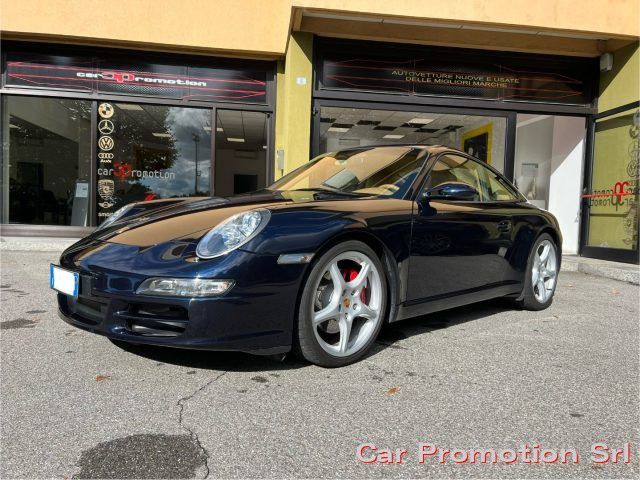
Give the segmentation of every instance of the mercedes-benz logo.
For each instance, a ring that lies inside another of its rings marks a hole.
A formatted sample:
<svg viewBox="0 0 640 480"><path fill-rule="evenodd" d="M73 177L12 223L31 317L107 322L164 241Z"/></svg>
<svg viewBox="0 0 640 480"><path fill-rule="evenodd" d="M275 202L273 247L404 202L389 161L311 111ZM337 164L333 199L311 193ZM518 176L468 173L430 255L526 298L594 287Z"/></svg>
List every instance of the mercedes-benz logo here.
<svg viewBox="0 0 640 480"><path fill-rule="evenodd" d="M98 129L101 134L106 135L110 135L114 130L114 124L109 120L103 119L105 120L101 120L98 124Z"/></svg>
<svg viewBox="0 0 640 480"><path fill-rule="evenodd" d="M113 148L114 144L114 142L112 138L107 136L101 136L98 141L98 145L100 149L105 151L109 151Z"/></svg>

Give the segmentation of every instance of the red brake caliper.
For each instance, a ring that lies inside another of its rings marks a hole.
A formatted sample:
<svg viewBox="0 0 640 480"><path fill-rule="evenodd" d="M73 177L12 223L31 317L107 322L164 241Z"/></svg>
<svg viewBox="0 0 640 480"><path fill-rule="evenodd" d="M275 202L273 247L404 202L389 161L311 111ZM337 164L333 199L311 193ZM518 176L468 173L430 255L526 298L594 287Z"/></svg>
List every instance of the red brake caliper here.
<svg viewBox="0 0 640 480"><path fill-rule="evenodd" d="M358 271L353 268L342 269L342 274L345 281L349 282L353 280L357 277L358 273ZM360 298L363 303L366 302L366 287L363 287L360 296Z"/></svg>

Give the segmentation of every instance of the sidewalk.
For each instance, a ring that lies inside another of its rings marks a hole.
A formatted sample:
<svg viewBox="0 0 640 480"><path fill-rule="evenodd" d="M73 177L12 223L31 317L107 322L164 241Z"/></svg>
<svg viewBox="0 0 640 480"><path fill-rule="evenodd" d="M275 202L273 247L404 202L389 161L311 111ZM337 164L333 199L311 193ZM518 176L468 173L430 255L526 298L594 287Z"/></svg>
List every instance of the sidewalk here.
<svg viewBox="0 0 640 480"><path fill-rule="evenodd" d="M598 276L640 285L640 267L636 265L606 261L577 256L578 255L563 255L562 260L562 271L580 272L590 275ZM60 252L80 239L74 238L51 238L29 237L11 237L5 236L0 238L0 251L43 251Z"/></svg>

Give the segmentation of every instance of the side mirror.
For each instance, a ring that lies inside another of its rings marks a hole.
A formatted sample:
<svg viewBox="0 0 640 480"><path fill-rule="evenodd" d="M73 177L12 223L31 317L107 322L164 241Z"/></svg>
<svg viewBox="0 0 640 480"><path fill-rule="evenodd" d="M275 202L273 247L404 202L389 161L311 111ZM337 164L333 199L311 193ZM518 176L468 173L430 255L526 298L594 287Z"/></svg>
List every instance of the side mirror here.
<svg viewBox="0 0 640 480"><path fill-rule="evenodd" d="M449 183L444 183L424 191L423 190L422 199L426 201L431 200L450 200L471 201L479 197L478 191L470 185L459 182L447 182Z"/></svg>

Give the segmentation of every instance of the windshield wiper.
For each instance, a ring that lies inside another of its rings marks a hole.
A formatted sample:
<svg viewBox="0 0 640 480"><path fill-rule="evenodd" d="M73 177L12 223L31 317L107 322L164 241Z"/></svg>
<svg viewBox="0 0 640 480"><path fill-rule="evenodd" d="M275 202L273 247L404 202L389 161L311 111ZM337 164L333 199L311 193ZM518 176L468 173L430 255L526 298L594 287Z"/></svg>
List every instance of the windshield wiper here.
<svg viewBox="0 0 640 480"><path fill-rule="evenodd" d="M311 187L307 188L301 188L290 190L291 191L302 191L300 192L309 191L338 195L353 197L367 196L366 194L336 190L331 189L322 187Z"/></svg>

